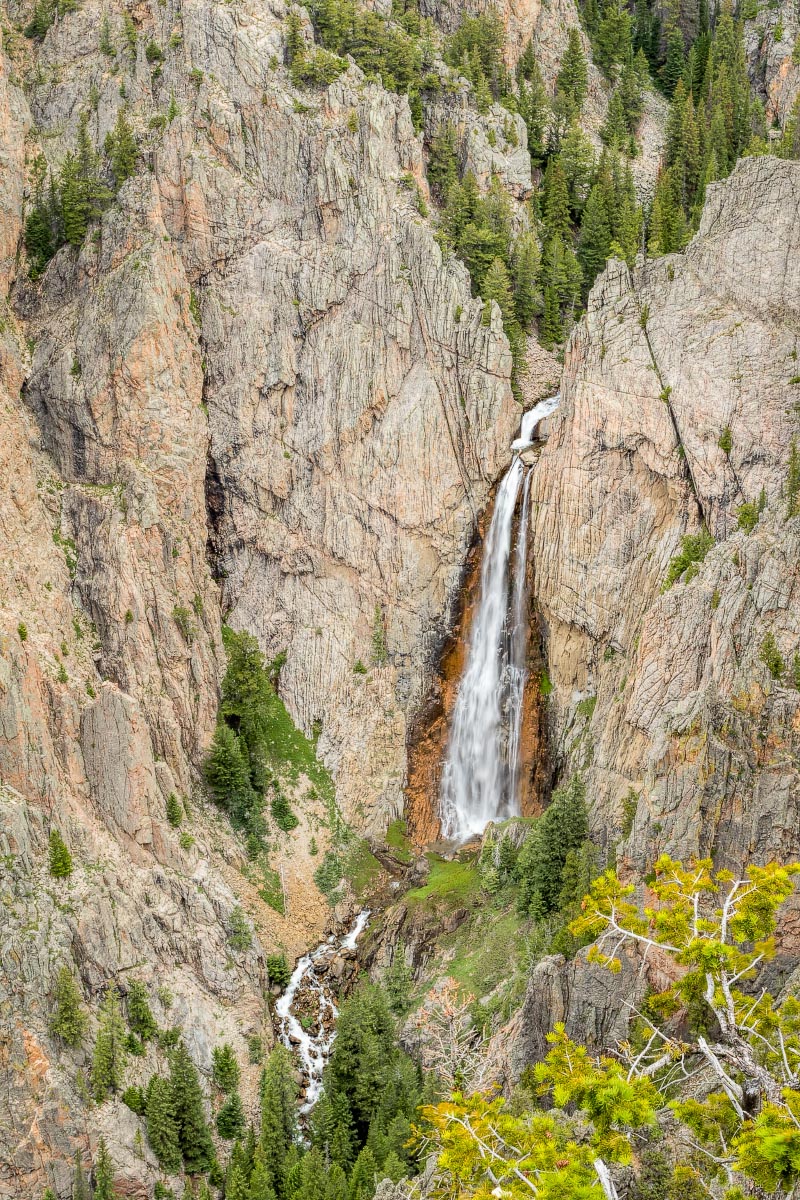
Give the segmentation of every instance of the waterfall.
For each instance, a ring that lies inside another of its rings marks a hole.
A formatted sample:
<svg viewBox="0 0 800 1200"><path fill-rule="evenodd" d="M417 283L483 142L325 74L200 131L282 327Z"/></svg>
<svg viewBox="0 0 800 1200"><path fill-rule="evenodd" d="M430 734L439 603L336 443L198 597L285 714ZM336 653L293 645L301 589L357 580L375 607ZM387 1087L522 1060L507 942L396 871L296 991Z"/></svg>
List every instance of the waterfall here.
<svg viewBox="0 0 800 1200"><path fill-rule="evenodd" d="M490 821L506 819L518 812L519 754L526 669L527 590L526 585L530 475L519 454L532 445L537 424L557 408L559 395L539 403L523 416L519 438L512 443L513 461L499 487L483 553L479 601L469 636L466 663L455 702L441 787L440 810L443 837L462 841L481 833ZM509 612L509 574L515 513L521 489L524 496L514 564L514 578Z"/></svg>
<svg viewBox="0 0 800 1200"><path fill-rule="evenodd" d="M508 769L509 773L508 804L512 813L518 811L519 759L522 725L524 691L527 678L528 622L527 603L528 599L527 566L529 524L529 505L531 474L530 469L526 475L523 491L523 499L514 565L514 580L511 607L511 629L508 673L509 681L508 720Z"/></svg>

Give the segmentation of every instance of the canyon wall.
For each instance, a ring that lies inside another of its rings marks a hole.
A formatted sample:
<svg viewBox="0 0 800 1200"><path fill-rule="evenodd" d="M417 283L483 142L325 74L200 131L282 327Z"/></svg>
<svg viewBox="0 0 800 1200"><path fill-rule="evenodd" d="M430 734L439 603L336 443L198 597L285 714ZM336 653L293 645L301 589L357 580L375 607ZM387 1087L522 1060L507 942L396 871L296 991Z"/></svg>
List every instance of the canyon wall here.
<svg viewBox="0 0 800 1200"><path fill-rule="evenodd" d="M533 481L535 585L554 690L550 702L554 753L562 771L585 771L596 837L642 873L661 850L680 856L715 853L720 864L739 870L744 863L796 854L800 704L795 663L800 646L798 559L800 520L788 516L791 449L800 441L798 311L800 288L800 166L772 159L747 159L709 193L699 232L685 253L628 268L612 262L596 285L566 355L561 407ZM665 590L667 572L685 534L699 535L704 522L714 541L704 561ZM763 508L751 533L738 525L741 505ZM783 667L768 664L765 639L774 638Z"/></svg>

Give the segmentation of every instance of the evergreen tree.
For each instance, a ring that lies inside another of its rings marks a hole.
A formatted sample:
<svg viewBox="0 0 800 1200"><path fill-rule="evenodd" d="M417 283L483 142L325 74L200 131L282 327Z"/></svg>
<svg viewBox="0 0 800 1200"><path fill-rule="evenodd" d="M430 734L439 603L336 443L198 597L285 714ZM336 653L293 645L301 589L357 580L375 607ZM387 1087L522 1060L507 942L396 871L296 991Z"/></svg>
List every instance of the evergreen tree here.
<svg viewBox="0 0 800 1200"><path fill-rule="evenodd" d="M79 191L87 225L98 220L111 197L111 193L100 176L99 157L92 143L88 127L88 114L83 112L79 120L76 155L78 172Z"/></svg>
<svg viewBox="0 0 800 1200"><path fill-rule="evenodd" d="M602 16L599 22L594 40L594 60L609 80L614 81L618 78L621 66L631 54L632 47L631 38L631 18L626 6L619 0L607 0L604 6Z"/></svg>
<svg viewBox="0 0 800 1200"><path fill-rule="evenodd" d="M212 1078L214 1083L222 1092L229 1093L235 1090L240 1080L240 1068L232 1047L228 1042L221 1046L215 1047L212 1053Z"/></svg>
<svg viewBox="0 0 800 1200"><path fill-rule="evenodd" d="M597 185L591 191L582 219L578 250L578 258L583 273L584 287L584 294L587 295L597 276L603 268L609 255L611 244L611 231L601 191Z"/></svg>
<svg viewBox="0 0 800 1200"><path fill-rule="evenodd" d="M240 1137L245 1128L245 1118L241 1098L237 1091L232 1091L217 1113L216 1124L220 1137L230 1140Z"/></svg>
<svg viewBox="0 0 800 1200"><path fill-rule="evenodd" d="M204 769L205 777L215 802L227 811L234 824L241 826L245 824L256 806L257 798L252 786L246 749L239 738L224 720L220 720L217 725Z"/></svg>
<svg viewBox="0 0 800 1200"><path fill-rule="evenodd" d="M87 1025L87 1017L81 1002L81 996L69 967L62 966L59 971L56 982L53 1011L50 1020L50 1033L72 1047L81 1046Z"/></svg>
<svg viewBox="0 0 800 1200"><path fill-rule="evenodd" d="M144 1043L158 1034L158 1026L150 1007L146 988L143 982L136 980L130 984L127 1000L128 1023L132 1032Z"/></svg>
<svg viewBox="0 0 800 1200"><path fill-rule="evenodd" d="M532 899L537 893L546 912L554 911L558 907L565 861L570 850L577 850L587 839L588 825L585 801L585 788L581 779L575 775L568 785L555 791L550 805L539 819L520 852L517 868L520 881L519 903L523 911L528 911Z"/></svg>
<svg viewBox="0 0 800 1200"><path fill-rule="evenodd" d="M614 91L610 99L605 121L601 129L601 138L606 145L612 148L621 150L627 147L629 136L629 130L620 88Z"/></svg>
<svg viewBox="0 0 800 1200"><path fill-rule="evenodd" d="M586 97L588 85L588 70L586 57L582 45L580 31L573 26L569 29L568 42L556 79L556 89L571 101L575 113L579 112Z"/></svg>
<svg viewBox="0 0 800 1200"><path fill-rule="evenodd" d="M244 1170L240 1163L233 1159L229 1164L225 1180L225 1200L250 1200L250 1190L249 1183Z"/></svg>
<svg viewBox="0 0 800 1200"><path fill-rule="evenodd" d="M545 348L551 349L556 344L561 342L563 338L563 327L561 322L560 309L557 295L553 286L546 286L544 292L544 308L543 317L540 329L540 339Z"/></svg>
<svg viewBox="0 0 800 1200"><path fill-rule="evenodd" d="M374 1194L377 1181L378 1172L377 1165L371 1151L366 1146L359 1154L350 1177L349 1186L349 1200L370 1200Z"/></svg>
<svg viewBox="0 0 800 1200"><path fill-rule="evenodd" d="M174 1115L185 1170L190 1174L197 1174L209 1170L214 1160L214 1147L204 1114L203 1097L196 1068L190 1058L185 1045L182 1041L170 1056L170 1079L175 1102Z"/></svg>
<svg viewBox="0 0 800 1200"><path fill-rule="evenodd" d="M262 1078L261 1095L262 1121L258 1153L268 1175L270 1186L279 1189L283 1178L286 1157L296 1138L296 1102L297 1088L291 1056L284 1046L276 1046L268 1058Z"/></svg>
<svg viewBox="0 0 800 1200"><path fill-rule="evenodd" d="M107 134L104 147L105 152L109 159L116 188L119 189L125 181L135 174L138 152L138 144L123 109L119 109L114 129Z"/></svg>
<svg viewBox="0 0 800 1200"><path fill-rule="evenodd" d="M72 873L73 865L71 855L59 831L55 827L50 830L49 843L49 874L56 878L66 878Z"/></svg>
<svg viewBox="0 0 800 1200"><path fill-rule="evenodd" d="M483 287L483 294L485 302L484 315L484 323L489 324L487 317L493 300L498 306L502 314L504 329L515 357L519 352L519 348L522 337L516 314L516 310L510 277L503 261L495 256L487 272Z"/></svg>
<svg viewBox="0 0 800 1200"><path fill-rule="evenodd" d="M90 1186L83 1166L82 1151L76 1151L75 1168L73 1176L72 1193L72 1200L92 1200Z"/></svg>
<svg viewBox="0 0 800 1200"><path fill-rule="evenodd" d="M97 1157L94 1166L94 1195L93 1200L111 1200L115 1194L114 1187L114 1169L105 1139L102 1135L99 1141Z"/></svg>
<svg viewBox="0 0 800 1200"><path fill-rule="evenodd" d="M560 160L556 157L549 160L543 181L544 203L544 222L548 237L560 236L565 239L569 239L571 235L570 208L566 177Z"/></svg>
<svg viewBox="0 0 800 1200"><path fill-rule="evenodd" d="M455 131L452 124L448 124L434 135L430 144L427 175L431 188L440 199L446 198L452 185L458 181L458 164L456 150Z"/></svg>
<svg viewBox="0 0 800 1200"><path fill-rule="evenodd" d="M165 809L166 816L169 823L173 828L177 828L181 825L183 818L183 809L180 802L174 792L170 792L167 798Z"/></svg>
<svg viewBox="0 0 800 1200"><path fill-rule="evenodd" d="M175 1117L176 1105L172 1085L169 1079L155 1075L148 1084L145 1109L146 1129L148 1142L158 1161L160 1167L166 1174L177 1174L182 1168L182 1158L178 1130Z"/></svg>
<svg viewBox="0 0 800 1200"><path fill-rule="evenodd" d="M685 67L685 52L683 35L677 25L673 25L669 30L667 36L667 44L665 61L661 69L660 74L665 93L670 97L674 94L676 88L684 73Z"/></svg>
<svg viewBox="0 0 800 1200"><path fill-rule="evenodd" d="M562 140L556 163L563 172L567 187L571 219L578 220L582 212L591 187L595 166L594 150L592 146L577 124L571 127Z"/></svg>
<svg viewBox="0 0 800 1200"><path fill-rule="evenodd" d="M112 984L107 990L100 1011L100 1022L94 1050L91 1076L93 1092L97 1103L103 1103L109 1091L115 1094L121 1090L127 1061L126 1038L126 1031L116 987Z"/></svg>
<svg viewBox="0 0 800 1200"><path fill-rule="evenodd" d="M529 328L534 317L542 310L542 299L538 283L540 267L540 250L533 233L527 232L520 235L514 246L513 255L513 288L516 317L522 329Z"/></svg>
<svg viewBox="0 0 800 1200"><path fill-rule="evenodd" d="M263 1161L257 1150L252 1174L249 1181L249 1200L277 1200L277 1196L271 1182L272 1178L270 1171Z"/></svg>
<svg viewBox="0 0 800 1200"><path fill-rule="evenodd" d="M635 60L630 56L623 67L618 90L624 115L626 127L631 137L635 134L644 109L643 84L640 73L641 65L638 70ZM642 58L645 72L647 71L647 65Z"/></svg>
<svg viewBox="0 0 800 1200"><path fill-rule="evenodd" d="M59 176L60 214L66 242L75 247L82 246L88 227L88 218L87 209L79 175L79 167L75 155L70 152L64 158Z"/></svg>
<svg viewBox="0 0 800 1200"><path fill-rule="evenodd" d="M349 1200L347 1181L344 1171L335 1161L329 1169L327 1181L326 1200Z"/></svg>
<svg viewBox="0 0 800 1200"><path fill-rule="evenodd" d="M528 149L533 166L542 166L545 155L546 133L549 121L550 107L545 87L538 65L535 65L527 82L520 82L517 101L518 110L526 124Z"/></svg>

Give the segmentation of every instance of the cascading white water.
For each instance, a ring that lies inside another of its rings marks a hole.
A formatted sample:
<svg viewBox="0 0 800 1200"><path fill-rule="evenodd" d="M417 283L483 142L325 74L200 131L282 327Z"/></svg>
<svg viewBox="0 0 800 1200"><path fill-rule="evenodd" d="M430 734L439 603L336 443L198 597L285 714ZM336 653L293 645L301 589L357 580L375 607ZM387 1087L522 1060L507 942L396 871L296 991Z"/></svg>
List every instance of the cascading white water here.
<svg viewBox="0 0 800 1200"><path fill-rule="evenodd" d="M527 472L523 489L523 499L514 564L514 579L511 606L511 629L508 673L509 681L508 714L508 771L509 775L508 804L512 812L517 811L519 780L519 762L522 725L524 692L527 679L528 621L527 605L528 597L527 569L531 472Z"/></svg>
<svg viewBox="0 0 800 1200"><path fill-rule="evenodd" d="M328 989L320 979L326 977L332 959L342 951L353 951L369 919L370 910L363 910L348 933L338 942L332 937L298 961L287 987L276 1003L276 1011L280 1020L281 1039L288 1048L297 1050L306 1090L299 1112L306 1115L318 1100L322 1090L322 1075L336 1036L334 1023L338 1010ZM302 988L314 997L317 1009L315 1020L316 1032L306 1030L292 1010L297 993ZM319 969L324 962L325 969Z"/></svg>
<svg viewBox="0 0 800 1200"><path fill-rule="evenodd" d="M440 813L443 837L463 841L482 832L490 821L506 819L518 812L519 752L525 680L527 602L526 581L530 474L523 465L519 454L531 446L538 423L557 409L559 395L537 403L522 419L520 435L512 444L514 458L499 488L485 545L481 573L481 594L468 641L467 657L454 708L440 794ZM515 563L511 610L509 614L509 564L511 559L514 516L523 480L523 504Z"/></svg>

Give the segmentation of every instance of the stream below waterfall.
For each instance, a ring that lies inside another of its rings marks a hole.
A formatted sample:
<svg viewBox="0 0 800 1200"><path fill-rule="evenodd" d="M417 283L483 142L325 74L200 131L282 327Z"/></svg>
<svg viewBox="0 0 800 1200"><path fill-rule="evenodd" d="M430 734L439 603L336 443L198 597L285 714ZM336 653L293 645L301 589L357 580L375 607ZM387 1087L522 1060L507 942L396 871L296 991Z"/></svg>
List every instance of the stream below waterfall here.
<svg viewBox="0 0 800 1200"><path fill-rule="evenodd" d="M533 447L538 424L558 408L559 394L537 403L522 417L520 435L512 444L513 460L497 491L493 514L483 548L479 600L468 638L466 661L455 702L442 777L440 807L443 838L463 842L481 834L489 823L519 814L519 760L527 666L528 636L528 596L527 571L530 482L533 466L523 460L523 453ZM515 553L513 539L520 494L522 501Z"/></svg>
<svg viewBox="0 0 800 1200"><path fill-rule="evenodd" d="M370 910L366 909L359 913L350 930L339 939L332 935L315 949L298 961L287 987L276 1002L281 1042L291 1050L297 1052L302 1080L299 1111L302 1116L308 1114L321 1095L323 1070L330 1055L336 1035L335 1022L338 1012L334 997L346 961L355 957L357 941L369 921Z"/></svg>

